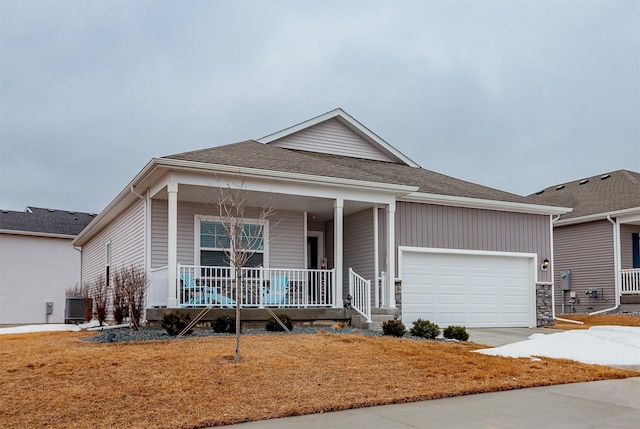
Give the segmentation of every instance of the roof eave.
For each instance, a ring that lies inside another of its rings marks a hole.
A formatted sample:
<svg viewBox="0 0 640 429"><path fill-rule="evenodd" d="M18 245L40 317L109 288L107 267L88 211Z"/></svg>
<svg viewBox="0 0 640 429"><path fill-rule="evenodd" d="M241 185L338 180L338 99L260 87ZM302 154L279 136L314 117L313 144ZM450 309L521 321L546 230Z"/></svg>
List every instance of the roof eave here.
<svg viewBox="0 0 640 429"><path fill-rule="evenodd" d="M44 237L48 238L71 239L75 239L76 235L65 234L53 233L30 231L12 230L8 229L0 229L0 234L5 234L27 236Z"/></svg>
<svg viewBox="0 0 640 429"><path fill-rule="evenodd" d="M261 169L220 164L214 164L202 162L179 160L167 158L157 159L158 166L176 169L205 172L214 172L266 179L287 180L308 183L319 183L331 185L362 188L388 192L402 195L414 192L419 188L416 186L350 179L337 177L325 176Z"/></svg>
<svg viewBox="0 0 640 429"><path fill-rule="evenodd" d="M594 214L577 217L573 218L565 219L560 219L554 222L554 226L564 226L595 221L607 219L608 216L613 218L627 215L640 213L640 207L634 207L632 208L624 209L613 211Z"/></svg>
<svg viewBox="0 0 640 429"><path fill-rule="evenodd" d="M471 208L523 213L546 215L558 215L571 212L572 208L550 206L534 204L511 202L474 198L435 194L427 193L415 192L398 198L399 201L434 204L441 205Z"/></svg>
<svg viewBox="0 0 640 429"><path fill-rule="evenodd" d="M134 200L139 198L130 192L147 177L147 176L157 168L157 159L155 158L150 161L118 195L82 230L74 240L72 244L79 247L85 244L87 240L93 236L93 234L100 231L105 220L109 221L118 214L112 214L113 210L119 206L124 201L128 199Z"/></svg>

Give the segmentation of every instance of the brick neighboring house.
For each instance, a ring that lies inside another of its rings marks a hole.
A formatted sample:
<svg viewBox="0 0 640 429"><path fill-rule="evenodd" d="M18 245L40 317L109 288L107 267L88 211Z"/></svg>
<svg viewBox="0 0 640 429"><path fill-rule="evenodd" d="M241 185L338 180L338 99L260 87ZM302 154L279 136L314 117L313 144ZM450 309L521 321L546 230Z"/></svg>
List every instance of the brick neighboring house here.
<svg viewBox="0 0 640 429"><path fill-rule="evenodd" d="M554 222L554 271L556 312L596 312L619 308L619 305L640 303L640 173L627 170L620 170L548 187L530 197L538 201L572 207L573 211L560 215Z"/></svg>
<svg viewBox="0 0 640 429"><path fill-rule="evenodd" d="M95 214L33 207L26 207L24 212L0 210L0 325L8 324L59 323L64 322L65 290L77 286L80 282L81 253L72 247L72 242L82 229L94 219ZM52 303L51 308L46 307L48 302Z"/></svg>

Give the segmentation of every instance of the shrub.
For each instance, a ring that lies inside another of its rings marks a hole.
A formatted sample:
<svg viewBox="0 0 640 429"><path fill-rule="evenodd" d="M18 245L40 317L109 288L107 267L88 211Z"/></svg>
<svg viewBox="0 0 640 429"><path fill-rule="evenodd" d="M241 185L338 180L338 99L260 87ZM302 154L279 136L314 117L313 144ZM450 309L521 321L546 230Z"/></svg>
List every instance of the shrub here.
<svg viewBox="0 0 640 429"><path fill-rule="evenodd" d="M399 320L390 320L383 322L382 327L384 335L400 337L404 336L406 332L406 328L404 324Z"/></svg>
<svg viewBox="0 0 640 429"><path fill-rule="evenodd" d="M236 334L236 320L234 317L226 316L220 316L211 322L211 326L214 332L219 333L231 333Z"/></svg>
<svg viewBox="0 0 640 429"><path fill-rule="evenodd" d="M177 311L169 313L165 313L162 318L161 324L162 328L166 330L169 335L174 336L178 335L181 332L188 326L191 320L190 314L177 310ZM186 332L187 335L193 332L191 328L190 330Z"/></svg>
<svg viewBox="0 0 640 429"><path fill-rule="evenodd" d="M270 317L267 321L265 325L266 330L272 332L281 332L286 330L274 319L274 317ZM280 319L280 320L289 330L293 330L293 324L291 318L285 314L280 314L276 316Z"/></svg>
<svg viewBox="0 0 640 429"><path fill-rule="evenodd" d="M414 336L429 339L435 339L440 333L440 329L438 325L427 320L419 319L413 322L413 326L410 331L411 335Z"/></svg>
<svg viewBox="0 0 640 429"><path fill-rule="evenodd" d="M443 334L445 338L450 339L455 339L461 341L467 341L470 335L466 332L466 328L462 326L449 326L443 330Z"/></svg>

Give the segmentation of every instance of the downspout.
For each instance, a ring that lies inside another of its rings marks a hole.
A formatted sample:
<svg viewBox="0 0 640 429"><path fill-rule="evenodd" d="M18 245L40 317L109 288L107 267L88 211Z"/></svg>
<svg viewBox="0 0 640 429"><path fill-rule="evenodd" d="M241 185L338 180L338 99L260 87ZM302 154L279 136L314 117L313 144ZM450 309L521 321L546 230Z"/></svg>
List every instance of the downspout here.
<svg viewBox="0 0 640 429"><path fill-rule="evenodd" d="M590 315L594 315L616 310L620 305L620 292L619 259L619 241L618 226L617 222L612 219L608 214L606 219L613 225L613 234L614 256L614 279L615 301L615 306L607 309L601 310L594 312L588 314Z"/></svg>
<svg viewBox="0 0 640 429"><path fill-rule="evenodd" d="M554 260L553 231L553 223L559 219L561 215L557 215L555 218L551 217L550 228L551 239L550 242L551 250L550 248L552 262L551 263L551 282L553 290L552 291L552 316L553 320L557 320L562 322L578 324L580 325L584 324L583 322L567 319L557 317L555 311L555 286L554 281L555 275Z"/></svg>

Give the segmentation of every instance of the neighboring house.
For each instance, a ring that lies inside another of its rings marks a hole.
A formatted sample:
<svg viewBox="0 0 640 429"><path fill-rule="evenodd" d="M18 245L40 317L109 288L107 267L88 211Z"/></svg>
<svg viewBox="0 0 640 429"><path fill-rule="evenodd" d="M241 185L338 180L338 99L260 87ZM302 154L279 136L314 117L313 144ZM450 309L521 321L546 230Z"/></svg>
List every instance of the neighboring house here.
<svg viewBox="0 0 640 429"><path fill-rule="evenodd" d="M27 207L24 212L1 210L0 215L0 324L62 323L64 319L65 303L65 291L80 284L81 253L72 247L71 243L78 233L94 219L95 215L86 213L31 207Z"/></svg>
<svg viewBox="0 0 640 429"><path fill-rule="evenodd" d="M246 216L256 218L264 200L276 210L264 231L263 243L246 268L241 293L242 308L261 308L265 302L274 302L263 292L277 284L288 294L277 306L307 310L326 308L345 313L344 305L350 302L369 317L369 307L401 308L401 317L405 324L422 317L442 325L459 324L470 327L493 326L533 326L552 323L551 306L551 218L571 209L537 204L522 197L425 170L339 108L260 139L152 159L95 220L73 242L82 251L82 281L90 281L114 267L133 265L146 267L151 279L147 308L228 307L226 297L236 299L235 284L223 254L224 232L211 206L215 201L213 188L244 188L253 207ZM148 310L149 319L158 317L158 310Z"/></svg>
<svg viewBox="0 0 640 429"><path fill-rule="evenodd" d="M531 196L536 200L574 208L572 212L561 215L554 220L554 261L556 290L555 297L556 312L594 312L617 308L620 303L640 303L640 173L626 170L620 170L549 187Z"/></svg>

